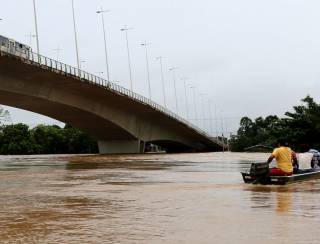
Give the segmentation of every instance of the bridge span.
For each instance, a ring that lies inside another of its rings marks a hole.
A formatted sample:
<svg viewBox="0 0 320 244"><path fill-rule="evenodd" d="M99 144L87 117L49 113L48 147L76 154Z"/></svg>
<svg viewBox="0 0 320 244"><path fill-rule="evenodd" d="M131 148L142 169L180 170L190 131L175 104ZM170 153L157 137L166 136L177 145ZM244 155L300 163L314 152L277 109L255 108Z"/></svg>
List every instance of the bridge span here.
<svg viewBox="0 0 320 244"><path fill-rule="evenodd" d="M83 131L98 141L100 154L129 153L143 153L147 142L160 146L170 152L186 152L193 151L202 152L223 150L224 145L184 119L152 101L142 96L106 80L73 67L32 52L27 56L0 50L0 104L15 107L44 115L69 124Z"/></svg>

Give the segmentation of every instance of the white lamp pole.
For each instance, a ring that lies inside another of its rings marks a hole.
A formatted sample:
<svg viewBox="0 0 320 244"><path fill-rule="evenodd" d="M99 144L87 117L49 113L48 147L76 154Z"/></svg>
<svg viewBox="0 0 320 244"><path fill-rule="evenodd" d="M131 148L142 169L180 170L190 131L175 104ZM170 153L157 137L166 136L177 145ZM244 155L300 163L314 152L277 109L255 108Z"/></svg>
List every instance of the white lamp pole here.
<svg viewBox="0 0 320 244"><path fill-rule="evenodd" d="M209 110L209 121L210 129L210 133L212 136L213 138L214 136L213 123L213 119L214 119L212 115L212 101L210 100L208 100Z"/></svg>
<svg viewBox="0 0 320 244"><path fill-rule="evenodd" d="M127 51L128 61L129 70L130 82L130 86L132 92L133 90L133 82L132 73L131 62L130 53L129 44L128 35L128 31L134 29L132 28L128 28L126 25L125 27L120 30L123 31L124 31L126 36Z"/></svg>
<svg viewBox="0 0 320 244"><path fill-rule="evenodd" d="M184 87L185 99L186 113L186 117L188 121L189 118L189 114L188 101L187 94L186 81L190 79L186 77L183 77L182 79L184 83Z"/></svg>
<svg viewBox="0 0 320 244"><path fill-rule="evenodd" d="M74 4L74 0L71 0L72 4L72 11L73 17L74 33L75 42L76 50L77 66L78 69L81 69L81 66L79 56L78 46L77 33L76 25L75 14Z"/></svg>
<svg viewBox="0 0 320 244"><path fill-rule="evenodd" d="M33 0L34 14L35 28L37 40L37 51L38 57L39 59L40 52L39 39L38 26L37 17L36 4L35 0Z"/></svg>
<svg viewBox="0 0 320 244"><path fill-rule="evenodd" d="M206 131L206 118L205 109L204 100L204 96L207 94L202 94L204 93L200 94L201 100L202 114L203 120L202 118L203 124L202 122L203 128L203 130Z"/></svg>
<svg viewBox="0 0 320 244"><path fill-rule="evenodd" d="M167 57L163 57L161 56L156 58L158 61L159 59L160 64L161 78L162 86L163 94L163 98L164 106L167 107L166 102L165 87L164 80L163 65L163 59Z"/></svg>
<svg viewBox="0 0 320 244"><path fill-rule="evenodd" d="M80 60L79 63L80 67L79 65L79 69L82 69L83 67L82 63L83 64L87 62L84 60Z"/></svg>
<svg viewBox="0 0 320 244"><path fill-rule="evenodd" d="M193 86L189 88L193 90L193 98L194 108L195 116L194 121L195 119L195 125L197 122L198 117L197 119L198 115L197 114L196 99L196 87Z"/></svg>
<svg viewBox="0 0 320 244"><path fill-rule="evenodd" d="M176 80L176 73L175 71L179 68L177 67L172 67L168 70L172 71L173 77L174 89L175 93L175 97L176 111L177 115L179 113L178 108L178 100L177 95Z"/></svg>
<svg viewBox="0 0 320 244"><path fill-rule="evenodd" d="M52 50L55 51L57 53L56 60L59 61L59 56L60 52L64 49L61 49L58 45L58 48Z"/></svg>
<svg viewBox="0 0 320 244"><path fill-rule="evenodd" d="M103 32L104 36L104 40L105 56L106 62L107 78L109 82L110 80L110 74L109 67L108 52L107 45L106 32L105 28L104 13L111 12L108 10L103 10L102 6L100 11L97 11L98 14L101 14L102 22Z"/></svg>
<svg viewBox="0 0 320 244"><path fill-rule="evenodd" d="M152 99L151 90L150 76L149 65L148 49L148 46L152 44L148 43L145 40L145 42L140 45L144 47L145 47L146 62L147 78L148 85L149 97L150 101Z"/></svg>
<svg viewBox="0 0 320 244"><path fill-rule="evenodd" d="M28 39L28 43L31 48L32 42L32 38L35 38L36 36L37 35L33 35L30 31L30 34L26 35L25 35Z"/></svg>

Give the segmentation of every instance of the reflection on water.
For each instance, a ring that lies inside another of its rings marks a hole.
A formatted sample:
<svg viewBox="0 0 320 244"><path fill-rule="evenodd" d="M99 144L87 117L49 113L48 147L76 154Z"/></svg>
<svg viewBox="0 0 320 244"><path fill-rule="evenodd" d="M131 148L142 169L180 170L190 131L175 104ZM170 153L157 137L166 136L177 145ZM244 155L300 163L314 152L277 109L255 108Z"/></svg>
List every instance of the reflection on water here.
<svg viewBox="0 0 320 244"><path fill-rule="evenodd" d="M54 157L50 156L0 157L0 243L218 243L319 243L318 228L320 213L320 182L316 180L287 186L264 186L243 184L239 171L247 169L251 162L265 160L268 155L257 154L208 153L204 154L105 156L68 156Z"/></svg>

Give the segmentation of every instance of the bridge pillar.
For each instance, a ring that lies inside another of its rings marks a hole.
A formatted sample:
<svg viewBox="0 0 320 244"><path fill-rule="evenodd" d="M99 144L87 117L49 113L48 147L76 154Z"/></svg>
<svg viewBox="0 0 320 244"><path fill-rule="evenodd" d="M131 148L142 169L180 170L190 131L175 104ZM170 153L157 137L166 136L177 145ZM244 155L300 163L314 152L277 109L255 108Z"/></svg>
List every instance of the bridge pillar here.
<svg viewBox="0 0 320 244"><path fill-rule="evenodd" d="M145 149L145 144L143 141L137 140L112 140L108 141L98 141L99 153L102 154L137 154L144 153Z"/></svg>

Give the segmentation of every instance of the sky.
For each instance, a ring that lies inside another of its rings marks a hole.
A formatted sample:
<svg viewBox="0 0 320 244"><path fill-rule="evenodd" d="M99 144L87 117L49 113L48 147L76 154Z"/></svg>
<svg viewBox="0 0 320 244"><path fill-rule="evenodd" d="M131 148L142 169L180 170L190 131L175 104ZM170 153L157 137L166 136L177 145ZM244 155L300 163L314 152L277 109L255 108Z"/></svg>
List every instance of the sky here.
<svg viewBox="0 0 320 244"><path fill-rule="evenodd" d="M169 109L176 113L173 77L170 67L177 67L176 76L178 99L178 113L185 118L188 107L189 117L193 122L206 129L221 134L222 128L227 133L236 131L241 117L246 116L253 118L273 114L282 116L307 95L311 95L318 103L320 99L320 30L318 26L320 22L320 2L316 0L187 0L89 0L74 0L81 67L89 72L106 77L105 57L101 16L95 12L101 7L110 11L105 16L111 80L119 81L120 85L129 88L129 74L125 35L119 30L125 26L134 28L128 32L132 66L134 91L148 97L145 49L140 45L145 41L149 43L148 50L152 99L163 105L160 65L155 57L164 56L165 92ZM68 64L76 66L76 58L72 17L71 0L36 0L38 17L40 48L40 53ZM36 50L34 37L30 39L30 34L35 35L33 8L33 0L0 0L0 34L32 46ZM58 122L48 118L14 108L6 107L11 112L12 122L23 122L33 126L41 123L50 124ZM185 100L183 77L187 77L187 104ZM211 128L208 121L202 122L202 118L213 118ZM197 118L195 115L194 101L196 105ZM190 87L195 87L195 97L193 91ZM57 48L62 49L58 55Z"/></svg>

